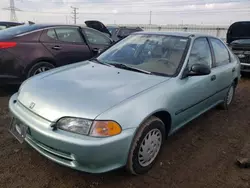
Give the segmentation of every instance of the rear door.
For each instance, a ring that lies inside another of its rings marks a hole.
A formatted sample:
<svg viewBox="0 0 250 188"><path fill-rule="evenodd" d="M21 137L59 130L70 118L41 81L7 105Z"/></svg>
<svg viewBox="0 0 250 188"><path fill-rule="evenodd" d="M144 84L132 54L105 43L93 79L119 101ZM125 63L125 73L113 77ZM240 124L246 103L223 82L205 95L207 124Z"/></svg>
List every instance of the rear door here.
<svg viewBox="0 0 250 188"><path fill-rule="evenodd" d="M92 52L93 52L93 55L95 55L100 51L104 50L112 44L112 40L104 34L103 33L98 31L94 29L88 28L82 28L83 35L84 35L87 42L90 47Z"/></svg>
<svg viewBox="0 0 250 188"><path fill-rule="evenodd" d="M213 77L216 84L217 91L215 92L218 94L219 100L223 99L226 94L229 87L232 83L234 78L234 76L236 69L236 63L232 61L232 59L228 50L224 43L220 40L219 39L210 37L209 39L213 54L214 59L213 64L211 71L211 73Z"/></svg>
<svg viewBox="0 0 250 188"><path fill-rule="evenodd" d="M85 41L83 36L80 31L78 27L58 27L54 28L51 28L44 30L40 38L41 43L53 54L56 61L59 66L77 62L83 61L88 59L91 58L92 54L89 47Z"/></svg>

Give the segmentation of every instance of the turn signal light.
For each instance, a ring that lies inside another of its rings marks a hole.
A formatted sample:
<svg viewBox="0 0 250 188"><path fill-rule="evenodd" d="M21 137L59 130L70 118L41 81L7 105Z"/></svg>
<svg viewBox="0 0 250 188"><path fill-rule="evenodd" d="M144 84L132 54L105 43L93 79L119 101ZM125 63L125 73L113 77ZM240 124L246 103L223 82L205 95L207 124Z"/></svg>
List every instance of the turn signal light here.
<svg viewBox="0 0 250 188"><path fill-rule="evenodd" d="M113 121L95 121L93 124L92 129L90 135L92 136L101 137L105 137L112 136L120 134L122 130L119 124Z"/></svg>

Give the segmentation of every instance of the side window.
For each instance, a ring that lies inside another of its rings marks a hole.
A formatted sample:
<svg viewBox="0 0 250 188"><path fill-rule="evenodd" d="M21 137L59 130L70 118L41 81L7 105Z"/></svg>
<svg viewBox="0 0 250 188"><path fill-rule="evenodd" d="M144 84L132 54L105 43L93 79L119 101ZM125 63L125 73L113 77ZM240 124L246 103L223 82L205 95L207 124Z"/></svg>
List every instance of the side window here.
<svg viewBox="0 0 250 188"><path fill-rule="evenodd" d="M212 62L212 58L210 48L208 42L206 38L199 38L195 40L193 44L189 58L188 67L189 69L194 64L202 64L206 65L210 67L210 66Z"/></svg>
<svg viewBox="0 0 250 188"><path fill-rule="evenodd" d="M55 31L57 35L59 41L65 42L76 43L82 43L84 42L82 37L79 32L77 28L56 28Z"/></svg>
<svg viewBox="0 0 250 188"><path fill-rule="evenodd" d="M212 38L210 39L211 43L212 47L213 47L215 58L215 67L216 67L227 64L230 62L230 58L229 53L225 46L221 41L217 39Z"/></svg>
<svg viewBox="0 0 250 188"><path fill-rule="evenodd" d="M86 36L87 41L91 44L104 45L109 45L111 44L111 40L102 33L93 29L85 28L83 30Z"/></svg>

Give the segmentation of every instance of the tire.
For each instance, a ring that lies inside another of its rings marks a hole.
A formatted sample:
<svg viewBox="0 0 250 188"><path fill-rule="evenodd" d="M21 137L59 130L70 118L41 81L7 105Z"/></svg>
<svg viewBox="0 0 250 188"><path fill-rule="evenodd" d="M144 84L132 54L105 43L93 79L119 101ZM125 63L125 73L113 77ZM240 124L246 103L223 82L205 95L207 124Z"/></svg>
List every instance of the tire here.
<svg viewBox="0 0 250 188"><path fill-rule="evenodd" d="M152 116L141 125L137 132L131 145L131 146L126 166L127 171L132 174L135 175L143 174L148 172L152 167L156 161L162 148L165 138L166 133L164 124L159 118ZM147 149L147 155L149 155L149 152L153 152L151 154L151 160L150 160L146 162L142 159L148 159L143 157L139 152L143 150L142 146L144 145L146 151ZM145 141L145 140L149 139L150 134L154 138L156 138L149 148ZM155 147L151 147L153 143Z"/></svg>
<svg viewBox="0 0 250 188"><path fill-rule="evenodd" d="M35 75L46 71L52 69L56 67L52 64L48 62L42 61L43 62L39 62L33 65L29 70L27 74L27 78L29 78Z"/></svg>
<svg viewBox="0 0 250 188"><path fill-rule="evenodd" d="M226 97L225 97L223 102L219 107L224 110L228 110L230 105L231 105L232 102L234 98L236 86L236 84L234 81L230 86L227 93Z"/></svg>

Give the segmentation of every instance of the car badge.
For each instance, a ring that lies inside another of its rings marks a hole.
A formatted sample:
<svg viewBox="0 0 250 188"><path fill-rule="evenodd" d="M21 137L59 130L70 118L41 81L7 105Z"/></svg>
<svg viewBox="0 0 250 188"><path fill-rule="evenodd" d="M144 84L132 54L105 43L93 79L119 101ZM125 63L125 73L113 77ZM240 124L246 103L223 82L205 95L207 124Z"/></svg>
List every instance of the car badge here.
<svg viewBox="0 0 250 188"><path fill-rule="evenodd" d="M239 54L238 57L240 58L244 58L246 56L243 54Z"/></svg>
<svg viewBox="0 0 250 188"><path fill-rule="evenodd" d="M34 101L33 103L32 101L29 106L30 109L33 109L35 105Z"/></svg>

